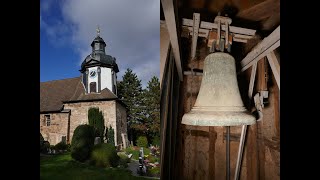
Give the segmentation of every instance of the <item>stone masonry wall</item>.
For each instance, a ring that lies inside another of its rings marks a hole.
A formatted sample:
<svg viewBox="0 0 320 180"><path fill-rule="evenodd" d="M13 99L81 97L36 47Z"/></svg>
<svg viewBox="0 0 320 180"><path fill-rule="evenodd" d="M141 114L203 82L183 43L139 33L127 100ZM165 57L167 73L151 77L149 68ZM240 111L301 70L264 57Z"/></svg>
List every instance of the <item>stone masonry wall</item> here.
<svg viewBox="0 0 320 180"><path fill-rule="evenodd" d="M72 140L74 129L75 131L76 127L82 124L88 124L88 112L89 108L94 107L100 108L98 109L103 112L105 123L105 127L110 127L110 124L113 129L114 129L115 135L115 145L117 145L118 140L116 139L121 139L121 135L117 137L116 118L116 102L114 101L97 101L93 102L83 102L71 103L67 103L64 105L64 109L70 109L71 111L70 124L70 140Z"/></svg>
<svg viewBox="0 0 320 180"><path fill-rule="evenodd" d="M49 113L47 114L40 114L40 132L44 138L44 140L45 140L49 141L50 145L54 145L60 142L61 141L63 136L66 136L67 138L68 119L68 113ZM45 115L50 115L50 117L51 121L50 126L46 126L46 124Z"/></svg>
<svg viewBox="0 0 320 180"><path fill-rule="evenodd" d="M116 107L117 111L117 114L116 114L118 122L117 131L117 136L121 138L118 138L117 140L118 142L116 143L121 144L125 143L127 148L128 144L129 146L129 142L127 136L127 117L126 110L121 104L117 103ZM126 138L125 142L122 142L122 137L121 135L122 133L125 134L125 138Z"/></svg>

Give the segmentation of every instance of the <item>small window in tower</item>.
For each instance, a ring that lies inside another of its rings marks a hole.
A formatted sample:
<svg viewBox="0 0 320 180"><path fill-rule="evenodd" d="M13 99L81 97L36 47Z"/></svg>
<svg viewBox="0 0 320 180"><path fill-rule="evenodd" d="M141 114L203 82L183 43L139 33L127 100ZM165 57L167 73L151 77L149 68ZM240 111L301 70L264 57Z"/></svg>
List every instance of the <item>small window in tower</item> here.
<svg viewBox="0 0 320 180"><path fill-rule="evenodd" d="M90 85L90 92L93 93L91 92L96 92L96 82L91 82Z"/></svg>
<svg viewBox="0 0 320 180"><path fill-rule="evenodd" d="M50 115L45 115L46 126L50 126L51 124L51 120Z"/></svg>
<svg viewBox="0 0 320 180"><path fill-rule="evenodd" d="M100 49L99 44L100 43L95 43L95 50L99 50Z"/></svg>

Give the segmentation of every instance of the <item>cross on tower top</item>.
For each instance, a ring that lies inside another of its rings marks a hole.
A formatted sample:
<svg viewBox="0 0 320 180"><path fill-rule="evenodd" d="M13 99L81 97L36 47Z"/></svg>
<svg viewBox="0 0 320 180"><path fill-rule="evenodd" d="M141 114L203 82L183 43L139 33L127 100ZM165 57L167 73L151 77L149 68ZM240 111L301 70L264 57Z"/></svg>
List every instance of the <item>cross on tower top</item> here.
<svg viewBox="0 0 320 180"><path fill-rule="evenodd" d="M100 36L100 29L98 24L96 31L97 31L97 36Z"/></svg>

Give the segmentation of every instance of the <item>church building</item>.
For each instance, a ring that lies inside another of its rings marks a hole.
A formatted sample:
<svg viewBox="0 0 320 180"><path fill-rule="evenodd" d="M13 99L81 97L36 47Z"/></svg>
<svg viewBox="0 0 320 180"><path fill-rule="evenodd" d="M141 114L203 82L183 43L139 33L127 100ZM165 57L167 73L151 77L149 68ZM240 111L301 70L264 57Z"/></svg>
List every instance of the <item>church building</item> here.
<svg viewBox="0 0 320 180"><path fill-rule="evenodd" d="M114 129L114 141L116 146L127 147L128 143L127 132L127 120L126 107L123 103L117 96L117 74L119 71L118 66L116 62L116 58L106 54L105 50L106 44L102 38L101 39L98 29L98 34L92 42L91 42L92 52L86 57L81 65L81 76L67 79L49 81L40 83L40 132L46 141L47 140L52 146L62 141L69 143L71 143L73 133L77 126L84 124L88 124L88 110L92 107L100 108L98 109L103 112L106 129L111 127Z"/></svg>

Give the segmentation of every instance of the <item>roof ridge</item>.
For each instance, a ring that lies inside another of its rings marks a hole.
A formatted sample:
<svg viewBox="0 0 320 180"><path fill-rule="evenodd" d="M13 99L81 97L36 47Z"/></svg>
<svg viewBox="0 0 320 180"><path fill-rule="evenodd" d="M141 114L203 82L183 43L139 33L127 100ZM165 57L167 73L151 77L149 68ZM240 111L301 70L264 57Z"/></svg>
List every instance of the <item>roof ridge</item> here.
<svg viewBox="0 0 320 180"><path fill-rule="evenodd" d="M81 78L81 76L77 76L79 77L66 78L64 79L52 80L41 82L39 83L46 83L56 81L61 81L71 79Z"/></svg>

